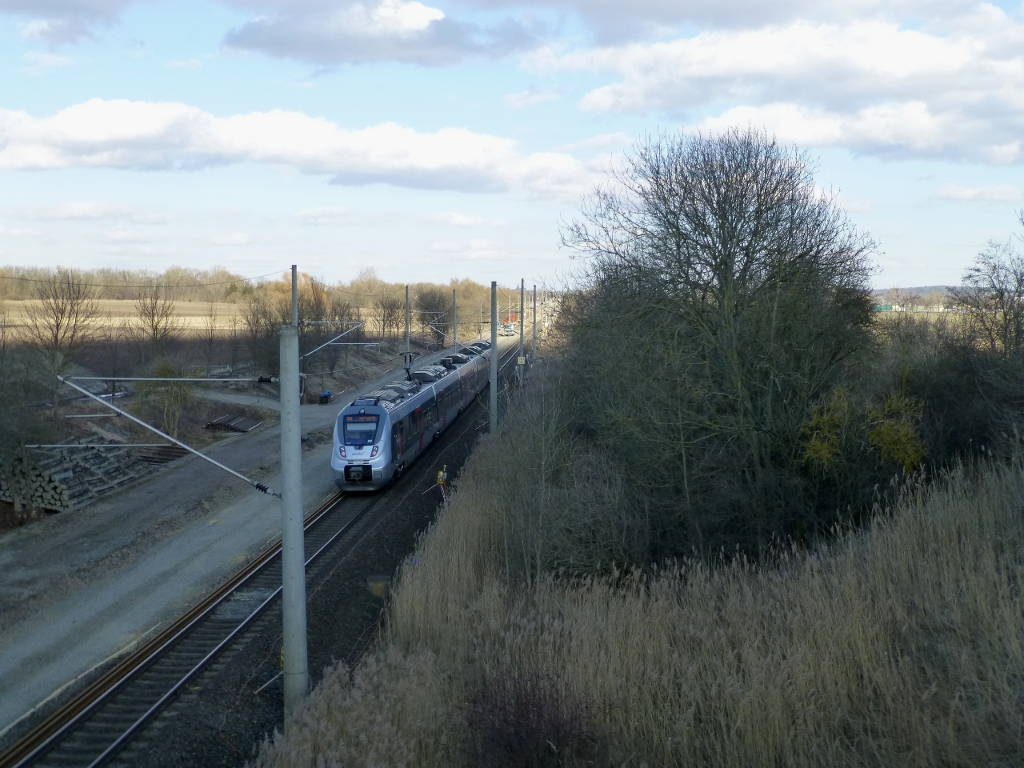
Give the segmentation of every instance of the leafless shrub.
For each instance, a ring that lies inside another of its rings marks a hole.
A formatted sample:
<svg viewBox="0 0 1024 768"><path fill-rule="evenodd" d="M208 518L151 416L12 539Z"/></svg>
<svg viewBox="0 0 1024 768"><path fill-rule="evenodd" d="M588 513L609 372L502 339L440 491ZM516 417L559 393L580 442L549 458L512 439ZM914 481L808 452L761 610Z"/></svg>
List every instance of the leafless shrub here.
<svg viewBox="0 0 1024 768"><path fill-rule="evenodd" d="M193 394L189 383L174 381L140 382L138 391L144 402L153 413L153 419L161 429L176 438L183 413L193 399ZM154 377L170 379L184 377L186 371L180 366L165 360L154 366L151 375Z"/></svg>

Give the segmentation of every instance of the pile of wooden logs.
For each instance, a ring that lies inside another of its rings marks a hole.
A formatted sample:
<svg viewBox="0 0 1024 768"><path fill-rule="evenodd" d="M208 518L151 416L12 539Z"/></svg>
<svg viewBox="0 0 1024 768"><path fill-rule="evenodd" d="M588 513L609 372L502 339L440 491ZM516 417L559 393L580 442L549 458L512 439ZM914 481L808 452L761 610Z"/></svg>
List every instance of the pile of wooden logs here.
<svg viewBox="0 0 1024 768"><path fill-rule="evenodd" d="M131 455L132 449L85 447L81 448L44 451L34 451L29 458L0 459L0 500L11 502L17 508L21 506L55 512L61 512L82 508L101 496L133 482L150 471L151 467Z"/></svg>

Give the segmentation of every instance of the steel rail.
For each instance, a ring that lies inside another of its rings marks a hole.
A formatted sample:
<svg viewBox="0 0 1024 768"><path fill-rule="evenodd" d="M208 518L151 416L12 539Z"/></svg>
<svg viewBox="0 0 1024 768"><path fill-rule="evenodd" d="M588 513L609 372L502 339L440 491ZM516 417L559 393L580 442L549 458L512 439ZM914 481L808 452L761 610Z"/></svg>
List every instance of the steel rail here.
<svg viewBox="0 0 1024 768"><path fill-rule="evenodd" d="M21 768L40 755L96 708L116 692L133 676L147 668L157 657L270 563L280 552L280 540L267 546L251 561L159 634L112 668L72 700L53 713L15 744L11 750L0 756L0 768ZM345 494L337 492L307 516L304 526L307 531L338 504Z"/></svg>
<svg viewBox="0 0 1024 768"><path fill-rule="evenodd" d="M116 752L163 707L163 705L194 677L226 647L282 593L283 585L278 587L270 594L223 639L187 672L140 717L133 723L105 750L89 764L89 768L97 768ZM308 566L363 517L368 510L369 505L356 515L333 534L304 561L304 568ZM335 496L339 498L344 494L340 492ZM332 504L323 514L334 506Z"/></svg>

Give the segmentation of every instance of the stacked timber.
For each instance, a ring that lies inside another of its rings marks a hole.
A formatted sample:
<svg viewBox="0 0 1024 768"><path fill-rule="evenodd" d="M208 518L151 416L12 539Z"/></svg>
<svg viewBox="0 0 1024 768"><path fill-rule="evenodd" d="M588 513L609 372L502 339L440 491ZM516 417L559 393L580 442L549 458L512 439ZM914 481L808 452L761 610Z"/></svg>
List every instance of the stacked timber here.
<svg viewBox="0 0 1024 768"><path fill-rule="evenodd" d="M25 458L0 459L0 500L53 512L63 512L82 508L101 497L134 482L151 471L151 467L131 455L132 449L83 447L42 453Z"/></svg>

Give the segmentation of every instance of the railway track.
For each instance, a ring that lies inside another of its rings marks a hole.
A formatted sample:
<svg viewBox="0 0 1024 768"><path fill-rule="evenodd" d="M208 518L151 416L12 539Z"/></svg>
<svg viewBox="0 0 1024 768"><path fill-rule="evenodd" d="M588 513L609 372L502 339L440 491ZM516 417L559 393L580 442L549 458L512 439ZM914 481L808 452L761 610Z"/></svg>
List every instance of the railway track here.
<svg viewBox="0 0 1024 768"><path fill-rule="evenodd" d="M63 768L92 767L116 762L136 740L145 741L143 730L156 719L156 715L217 659L223 650L242 641L247 630L275 603L281 592L281 542L272 545L174 623L109 670L76 697L58 709L0 757L0 768ZM342 510L343 493L337 493L304 519L306 568L378 504L381 495L350 516ZM518 354L517 344L499 358L499 372L502 376Z"/></svg>
<svg viewBox="0 0 1024 768"><path fill-rule="evenodd" d="M239 640L246 630L275 601L281 592L280 542L265 549L254 560L176 622L104 674L72 701L61 707L0 758L0 768L19 768L26 766L69 768L107 764L154 718L156 714L217 658L227 646ZM372 502L350 517L341 510L342 493L337 493L305 519L305 545L307 567L375 506Z"/></svg>

